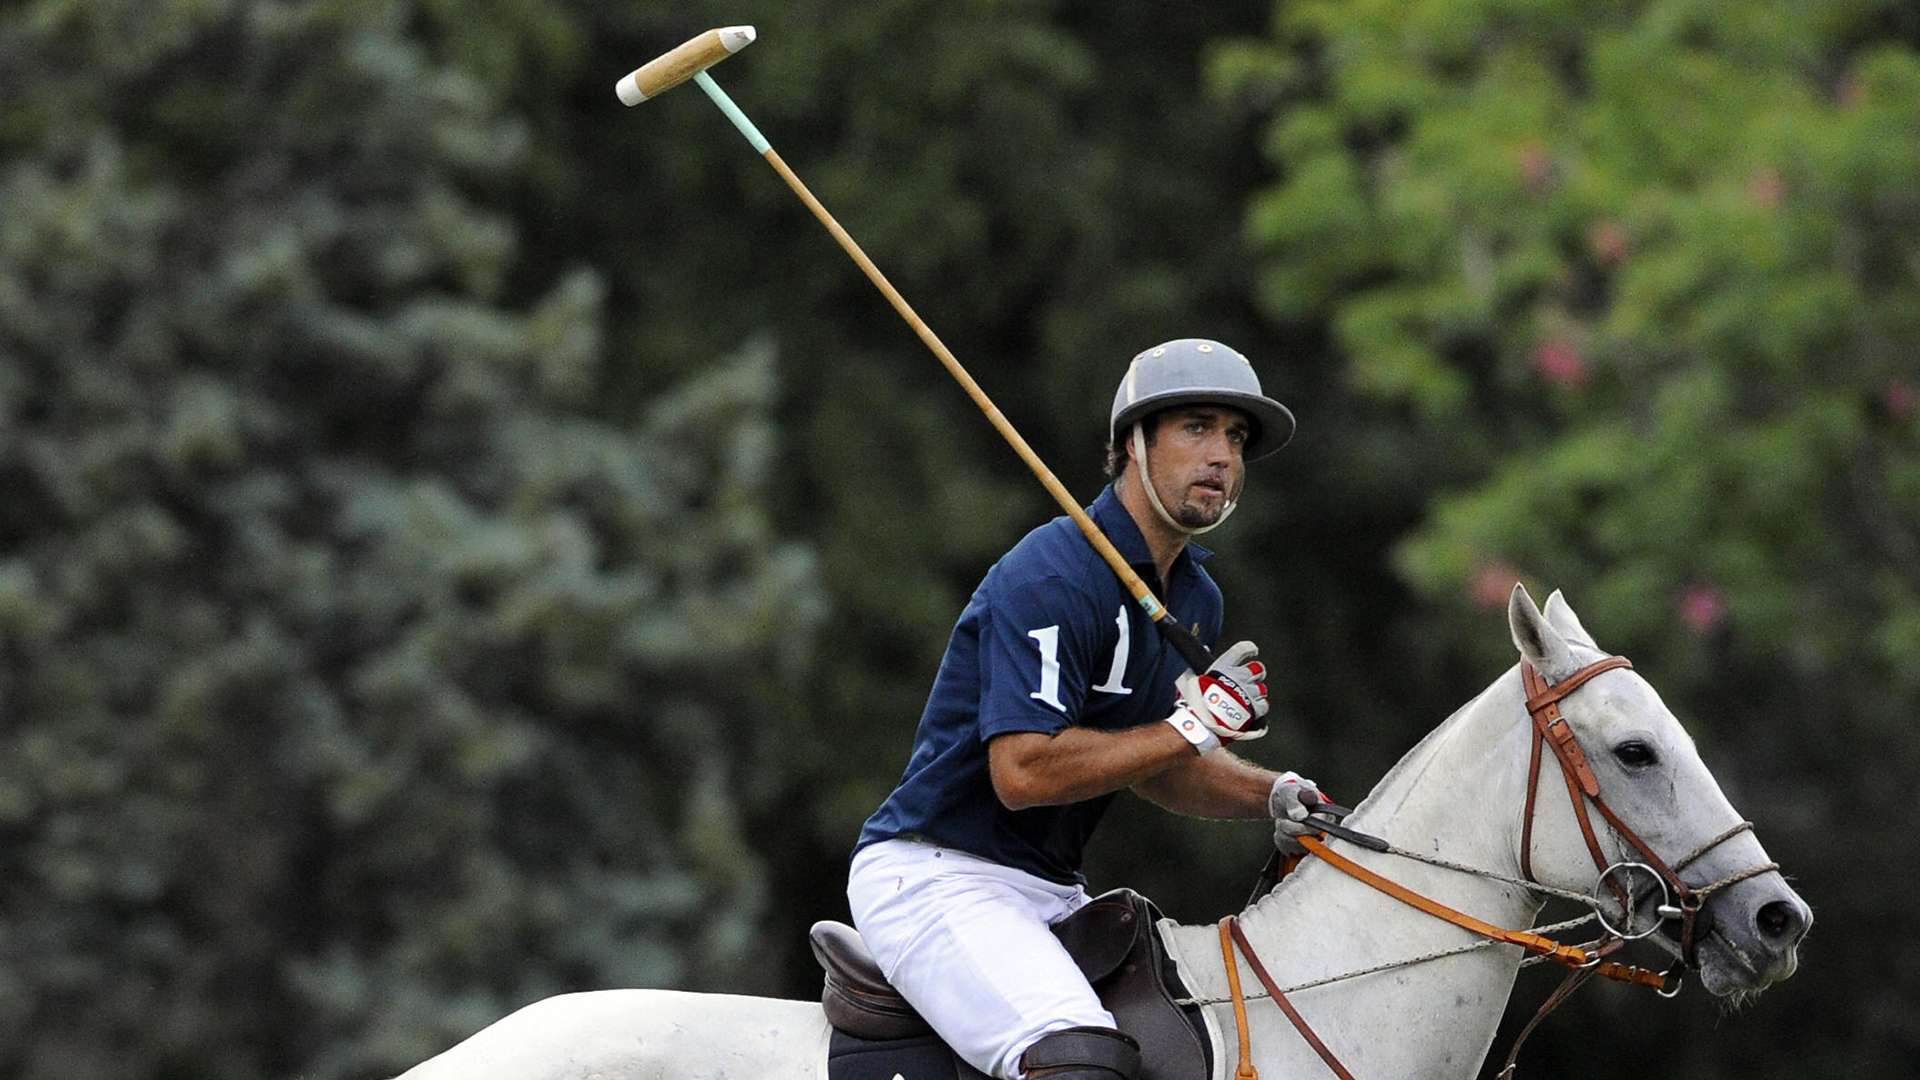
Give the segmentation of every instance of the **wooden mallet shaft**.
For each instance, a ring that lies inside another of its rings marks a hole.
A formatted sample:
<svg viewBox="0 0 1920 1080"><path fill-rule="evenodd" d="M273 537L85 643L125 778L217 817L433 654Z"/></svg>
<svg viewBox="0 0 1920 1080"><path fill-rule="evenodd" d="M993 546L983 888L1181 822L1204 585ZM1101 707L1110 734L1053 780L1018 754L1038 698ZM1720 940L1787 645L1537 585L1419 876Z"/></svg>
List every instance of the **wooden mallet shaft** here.
<svg viewBox="0 0 1920 1080"><path fill-rule="evenodd" d="M641 67L623 79L615 86L621 101L631 106L691 79L699 85L821 223L953 377L1078 528L1195 674L1206 671L1213 658L1188 628L1182 627L969 373L841 225L774 150L766 138L704 70L755 40L755 29L744 26L710 30Z"/></svg>

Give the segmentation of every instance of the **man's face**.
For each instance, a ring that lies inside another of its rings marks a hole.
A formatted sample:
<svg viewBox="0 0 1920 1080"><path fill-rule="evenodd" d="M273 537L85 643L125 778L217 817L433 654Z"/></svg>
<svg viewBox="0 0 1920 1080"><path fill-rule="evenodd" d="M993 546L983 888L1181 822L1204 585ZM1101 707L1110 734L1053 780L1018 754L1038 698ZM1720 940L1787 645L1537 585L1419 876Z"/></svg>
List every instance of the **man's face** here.
<svg viewBox="0 0 1920 1080"><path fill-rule="evenodd" d="M1249 419L1238 410L1222 406L1199 405L1171 408L1154 417L1153 437L1147 448L1147 467L1156 492L1171 518L1190 528L1202 528L1218 522L1229 500L1238 497L1244 480L1244 449L1253 432Z"/></svg>

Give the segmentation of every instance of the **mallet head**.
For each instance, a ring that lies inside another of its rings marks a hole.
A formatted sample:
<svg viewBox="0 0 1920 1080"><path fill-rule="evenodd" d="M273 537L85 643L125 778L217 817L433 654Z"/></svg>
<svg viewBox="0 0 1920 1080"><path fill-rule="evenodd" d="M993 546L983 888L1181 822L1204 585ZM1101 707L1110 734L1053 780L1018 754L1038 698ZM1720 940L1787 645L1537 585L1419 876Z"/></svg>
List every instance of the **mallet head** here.
<svg viewBox="0 0 1920 1080"><path fill-rule="evenodd" d="M757 35L753 26L732 26L707 31L649 62L618 81L615 89L620 100L629 107L665 92L752 43Z"/></svg>

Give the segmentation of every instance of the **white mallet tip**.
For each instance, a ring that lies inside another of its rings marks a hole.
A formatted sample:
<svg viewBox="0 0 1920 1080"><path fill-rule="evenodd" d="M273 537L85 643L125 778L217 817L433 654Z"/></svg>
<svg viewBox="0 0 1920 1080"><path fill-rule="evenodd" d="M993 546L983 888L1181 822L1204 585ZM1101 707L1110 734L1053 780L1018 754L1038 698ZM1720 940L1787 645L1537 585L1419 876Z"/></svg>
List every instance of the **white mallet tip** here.
<svg viewBox="0 0 1920 1080"><path fill-rule="evenodd" d="M754 26L734 26L720 29L718 32L722 43L729 54L737 53L741 49L754 42L758 36Z"/></svg>
<svg viewBox="0 0 1920 1080"><path fill-rule="evenodd" d="M622 103L629 107L634 106L646 100L646 96L639 88L635 72L627 75L616 83L616 93Z"/></svg>

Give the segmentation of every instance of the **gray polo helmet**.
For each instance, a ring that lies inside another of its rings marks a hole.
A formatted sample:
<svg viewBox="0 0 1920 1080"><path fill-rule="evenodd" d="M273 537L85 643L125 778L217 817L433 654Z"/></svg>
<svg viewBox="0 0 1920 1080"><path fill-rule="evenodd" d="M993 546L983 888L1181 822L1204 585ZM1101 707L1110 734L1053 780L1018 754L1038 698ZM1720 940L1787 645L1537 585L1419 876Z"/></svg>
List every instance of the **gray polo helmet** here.
<svg viewBox="0 0 1920 1080"><path fill-rule="evenodd" d="M1219 342L1205 339L1178 339L1149 348L1134 357L1116 392L1110 416L1109 445L1117 445L1134 423L1154 412L1185 404L1218 404L1240 409L1251 418L1254 430L1243 455L1250 462L1276 452L1290 441L1296 428L1294 416L1284 405L1264 395L1257 375L1244 355Z"/></svg>

